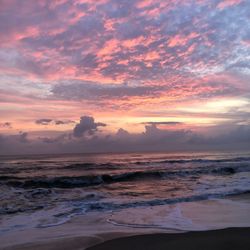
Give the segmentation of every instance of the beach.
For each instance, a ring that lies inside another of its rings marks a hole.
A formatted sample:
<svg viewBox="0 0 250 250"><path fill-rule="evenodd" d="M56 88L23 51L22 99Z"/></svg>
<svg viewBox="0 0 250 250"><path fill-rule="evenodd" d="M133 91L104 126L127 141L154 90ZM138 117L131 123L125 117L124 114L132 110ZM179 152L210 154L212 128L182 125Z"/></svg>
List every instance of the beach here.
<svg viewBox="0 0 250 250"><path fill-rule="evenodd" d="M232 196L222 205L216 201L203 201L187 203L183 203L180 208L183 217L187 218L197 226L196 231L187 231L179 229L177 224L173 226L174 223L178 223L178 217L174 222L166 218L168 208L164 206L155 207L150 213L149 210L131 211L131 213L138 217L137 211L141 216L140 222L135 225L130 224L124 225L121 220L125 215L117 213L116 224L110 222L110 219L116 215L94 213L84 216L75 217L63 224L57 226L41 228L33 228L22 230L11 231L1 235L1 250L57 250L61 249L70 250L107 250L119 249L123 250L138 249L159 250L164 249L168 250L189 249L212 249L216 250L245 249L249 249L250 239L249 216L250 201L249 194L238 196ZM145 220L144 216L149 216L155 223L161 218L166 228L147 224L142 224ZM133 219L128 211L126 220ZM238 204L240 200L241 209L237 206L233 207L233 203ZM224 225L229 228L221 229Z"/></svg>
<svg viewBox="0 0 250 250"><path fill-rule="evenodd" d="M218 230L197 232L177 233L165 233L151 234L137 235L124 237L120 234L101 235L93 237L78 237L66 238L41 242L19 245L11 247L0 248L4 250L57 250L61 249L68 250L114 250L118 249L123 250L139 249L152 250L180 250L184 249L191 250L195 250L199 249L206 250L236 250L234 249L248 250L250 242L250 228L231 228L227 229L222 229Z"/></svg>
<svg viewBox="0 0 250 250"><path fill-rule="evenodd" d="M199 249L206 250L233 250L238 249L245 250L249 249L250 239L250 228L235 228L233 229L227 229L211 231L201 232L191 232L180 234L162 234L142 235L123 238L108 241L96 246L88 248L88 250L113 250L117 249L124 250L136 249L153 250L182 250L180 249L195 250Z"/></svg>

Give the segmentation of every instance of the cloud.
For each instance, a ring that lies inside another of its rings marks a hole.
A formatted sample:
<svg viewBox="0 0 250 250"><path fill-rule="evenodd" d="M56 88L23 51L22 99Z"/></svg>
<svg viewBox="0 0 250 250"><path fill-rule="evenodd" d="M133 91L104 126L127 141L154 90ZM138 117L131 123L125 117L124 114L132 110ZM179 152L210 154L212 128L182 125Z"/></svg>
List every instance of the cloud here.
<svg viewBox="0 0 250 250"><path fill-rule="evenodd" d="M179 125L184 124L182 122L170 121L166 122L144 122L141 124L156 125Z"/></svg>
<svg viewBox="0 0 250 250"><path fill-rule="evenodd" d="M60 135L55 137L49 138L51 137L39 137L39 141L40 139L43 143L54 144L59 143L63 143L65 140L70 139L70 135L68 134L62 134Z"/></svg>
<svg viewBox="0 0 250 250"><path fill-rule="evenodd" d="M20 132L18 137L18 141L22 143L29 143L30 142L28 138L28 133L26 132Z"/></svg>
<svg viewBox="0 0 250 250"><path fill-rule="evenodd" d="M128 22L122 23L118 25L117 29L117 33L118 37L122 40L134 39L139 37L142 36L146 36L146 33L144 25L143 27L139 22L139 24L135 22L130 21Z"/></svg>
<svg viewBox="0 0 250 250"><path fill-rule="evenodd" d="M0 134L0 155L11 154L22 154L28 152L30 149L29 145L31 141L29 140L27 132L19 132L18 134L10 135L6 135ZM38 151L37 151L38 153L40 152Z"/></svg>
<svg viewBox="0 0 250 250"><path fill-rule="evenodd" d="M12 128L12 124L9 122L3 122L5 123L0 123L0 127L10 129Z"/></svg>
<svg viewBox="0 0 250 250"><path fill-rule="evenodd" d="M28 138L30 134L21 132L15 135L0 135L0 146L2 155L6 154L49 153L76 153L119 152L139 152L152 151L171 152L219 150L248 150L250 146L250 125L222 125L212 129L210 135L190 130L178 129L172 130L158 128L156 124L145 125L145 131L138 133L131 133L121 128L115 133L108 133L102 132L96 133L99 127L105 126L105 124L100 122L95 122L93 117L83 116L72 132L62 133L56 136Z"/></svg>
<svg viewBox="0 0 250 250"><path fill-rule="evenodd" d="M130 97L141 97L145 96L147 97L152 96L159 95L164 88L157 86L136 86L124 84L123 85L105 84L106 85L90 82L86 82L74 81L71 83L61 83L54 86L51 92L53 93L54 97L69 100L88 100L93 101L93 100L97 101L101 100L118 99Z"/></svg>
<svg viewBox="0 0 250 250"><path fill-rule="evenodd" d="M56 120L45 118L41 118L43 119L39 119L35 121L36 124L41 125L50 125L48 124L62 125L75 123L74 121L70 120Z"/></svg>
<svg viewBox="0 0 250 250"><path fill-rule="evenodd" d="M124 128L119 128L116 134L116 136L121 137L125 137L129 136L129 132L123 129Z"/></svg>
<svg viewBox="0 0 250 250"><path fill-rule="evenodd" d="M69 120L56 120L54 121L55 125L62 125L75 123L75 121Z"/></svg>
<svg viewBox="0 0 250 250"><path fill-rule="evenodd" d="M73 130L73 135L76 137L81 137L85 135L93 135L98 129L98 127L102 127L106 126L106 124L99 122L96 123L94 120L94 118L89 116L83 116L80 118L80 122L77 124L76 125Z"/></svg>
<svg viewBox="0 0 250 250"><path fill-rule="evenodd" d="M48 125L49 124L54 120L50 119L44 118L43 119L39 119L35 121L36 124L43 125Z"/></svg>
<svg viewBox="0 0 250 250"><path fill-rule="evenodd" d="M207 148L216 149L221 147L225 149L233 149L231 148L238 149L236 150L242 149L242 145L245 145L245 150L249 150L248 149L250 145L250 126L248 125L239 125L228 131L225 131L221 133L216 135L204 136L198 135L194 135L190 138L189 143L194 145L195 146L193 147L198 146L202 149ZM223 130L223 125L222 128L219 128Z"/></svg>
<svg viewBox="0 0 250 250"><path fill-rule="evenodd" d="M177 78L176 73L184 79L186 73L190 74L195 67L199 74L203 74L202 65L211 73L215 70L223 71L226 65L234 61L234 57L242 57L248 53L242 42L247 36L249 29L247 24L249 4L247 1L234 0L222 1L214 0L196 1L171 1L163 2L159 0L146 4L142 1L106 1L99 4L93 2L72 4L69 0L54 5L50 4L43 5L36 2L25 6L16 1L9 3L5 0L2 6L6 13L1 16L1 21L0 32L4 41L8 43L4 46L7 48L10 40L15 53L1 57L2 63L9 68L18 69L24 73L38 76L60 78L68 72L72 78L86 78L86 72L93 82L95 77L106 78L116 81L121 78L125 81L141 79L159 80L164 76L169 80L174 74ZM114 40L118 41L110 49L106 56L100 56L99 52ZM159 57L151 57L152 53ZM15 21L10 18L16 16ZM121 64L126 61L130 64ZM240 45L242 50L238 51ZM31 16L26 13L33 13Z"/></svg>
<svg viewBox="0 0 250 250"><path fill-rule="evenodd" d="M222 9L226 8L231 7L239 4L244 1L242 0L222 0L222 2L221 0L217 6L217 8L224 10Z"/></svg>

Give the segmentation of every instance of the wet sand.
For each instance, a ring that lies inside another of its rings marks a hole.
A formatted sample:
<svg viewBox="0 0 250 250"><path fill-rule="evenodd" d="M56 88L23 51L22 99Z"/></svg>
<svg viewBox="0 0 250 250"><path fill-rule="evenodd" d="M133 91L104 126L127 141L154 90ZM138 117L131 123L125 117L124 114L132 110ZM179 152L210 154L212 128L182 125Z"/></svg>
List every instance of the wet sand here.
<svg viewBox="0 0 250 250"><path fill-rule="evenodd" d="M120 238L104 242L100 244L93 247L87 248L87 250L130 250L134 249L139 250L185 250L200 250L198 249L207 250L234 250L238 249L243 250L250 250L250 228L232 228L230 229L225 229L209 231L197 232L191 232L179 234L159 234L143 235Z"/></svg>
<svg viewBox="0 0 250 250"><path fill-rule="evenodd" d="M43 242L38 242L31 244L26 244L4 248L0 249L11 250L86 250L134 250L132 249L141 250L200 250L198 249L207 250L234 250L238 249L243 250L249 250L250 242L250 228L230 228L228 229L222 229L218 230L194 232L180 233L165 233L149 234L129 236L123 237L123 235L114 233L113 234L88 237L79 237L65 238Z"/></svg>

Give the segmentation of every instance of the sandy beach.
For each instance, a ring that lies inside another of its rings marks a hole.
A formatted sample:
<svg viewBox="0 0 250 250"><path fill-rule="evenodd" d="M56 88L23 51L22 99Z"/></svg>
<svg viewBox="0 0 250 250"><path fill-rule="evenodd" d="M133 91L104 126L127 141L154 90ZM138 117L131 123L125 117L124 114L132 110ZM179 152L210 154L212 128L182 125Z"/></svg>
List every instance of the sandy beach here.
<svg viewBox="0 0 250 250"><path fill-rule="evenodd" d="M90 237L76 237L53 240L50 240L45 242L25 244L11 247L0 248L6 250L57 250L61 249L66 250L114 250L118 249L123 250L139 249L152 250L182 250L180 249L195 250L199 249L206 250L233 250L237 249L244 250L248 250L250 243L250 228L231 228L227 229L197 232L177 233L162 233L152 234L136 235L127 237L123 237L122 234L116 234L116 233Z"/></svg>
<svg viewBox="0 0 250 250"><path fill-rule="evenodd" d="M201 232L191 232L180 234L161 234L143 235L121 238L105 242L96 246L88 248L88 250L113 250L117 249L122 250L141 249L148 250L179 250L183 249L190 250L195 250L199 249L206 250L233 250L238 249L245 250L249 249L250 239L250 228L233 228L227 229Z"/></svg>

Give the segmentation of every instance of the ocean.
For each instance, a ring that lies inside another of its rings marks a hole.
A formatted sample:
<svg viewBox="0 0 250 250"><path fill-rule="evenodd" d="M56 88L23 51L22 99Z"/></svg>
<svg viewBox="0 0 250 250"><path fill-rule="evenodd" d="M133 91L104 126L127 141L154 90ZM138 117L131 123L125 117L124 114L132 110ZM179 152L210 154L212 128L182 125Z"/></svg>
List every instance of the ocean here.
<svg viewBox="0 0 250 250"><path fill-rule="evenodd" d="M216 202L217 206L210 210L211 204L198 210L214 213L222 207L235 207L237 213L242 213L241 209L250 214L250 203L242 201L236 198L250 192L250 153L178 153L174 154L160 153L132 153L130 154L94 154L60 155L16 156L0 156L0 235L17 230L24 230L28 228L39 228L54 227L61 225L78 216L88 216L92 214L98 214L105 217L107 222L118 226L163 228L172 228L178 230L198 230L207 229L206 222L198 224L188 217L183 215L183 205L196 204L198 208L201 201L210 202ZM191 210L195 209L196 205L192 206ZM231 226L235 226L232 219ZM226 226L226 222L220 226ZM250 224L249 220L245 223Z"/></svg>

